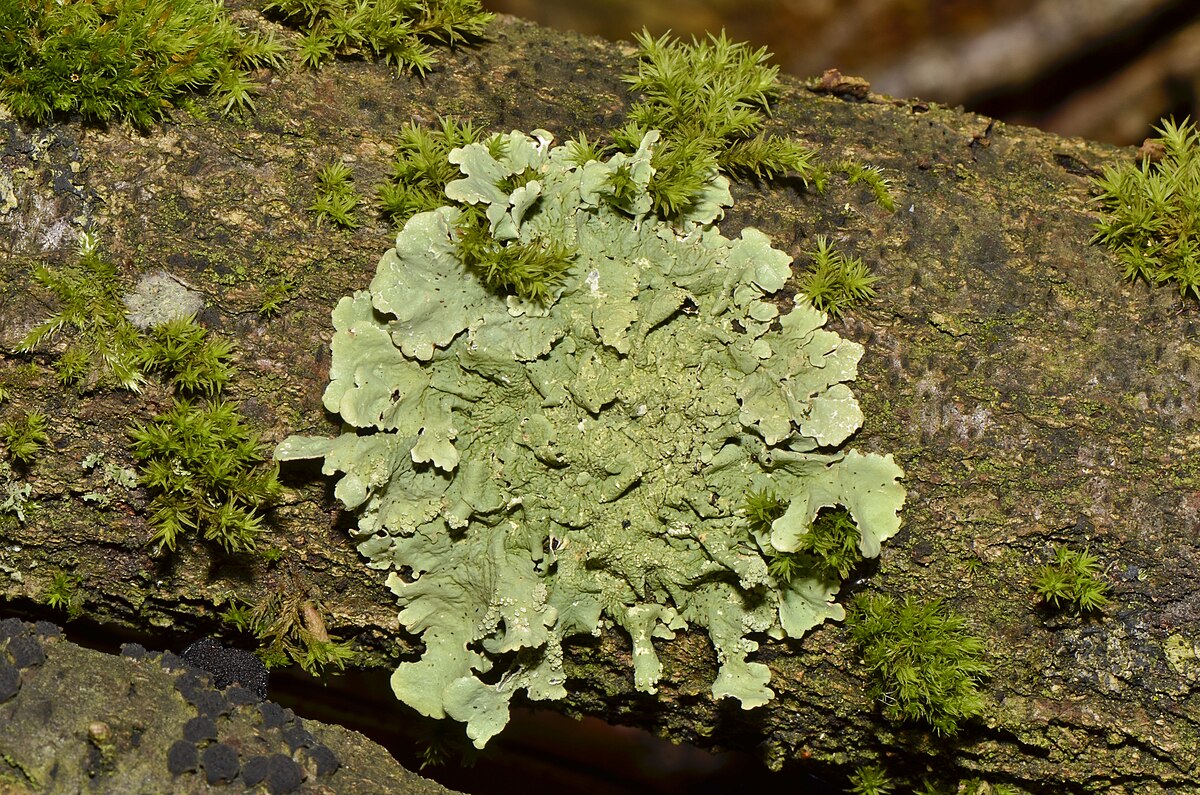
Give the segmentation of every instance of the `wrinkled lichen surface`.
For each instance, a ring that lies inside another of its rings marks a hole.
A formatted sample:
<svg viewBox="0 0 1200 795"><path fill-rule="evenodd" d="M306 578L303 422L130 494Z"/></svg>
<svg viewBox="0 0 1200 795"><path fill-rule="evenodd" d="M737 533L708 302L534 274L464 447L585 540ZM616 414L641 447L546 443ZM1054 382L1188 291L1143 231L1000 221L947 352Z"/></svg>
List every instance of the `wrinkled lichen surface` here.
<svg viewBox="0 0 1200 795"><path fill-rule="evenodd" d="M784 311L766 298L785 285L791 260L752 227L728 240L712 224L730 198L725 180L715 174L703 201L676 226L649 215L649 159L658 134L650 133L637 153L577 164L569 147L551 147L549 133L505 135L502 148L473 144L451 153L465 177L446 186L450 199L485 206L493 237L528 244L550 239L577 251L570 278L549 306L494 294L455 256L457 206L413 216L380 262L370 289L343 299L334 311L333 362L323 404L347 423L339 438L289 437L276 451L281 460L323 457L325 474L342 473L335 494L358 515L358 547L375 568L392 570L387 581L403 606L399 621L426 643L421 660L400 664L391 681L399 698L426 715L462 720L479 746L507 723L509 698L522 688L535 700L565 697L562 642L616 624L632 638L635 686L653 693L662 671L652 642L691 626L706 630L720 661L712 696L737 698L747 710L772 698L768 666L752 660L760 633L796 638L826 619L844 617L833 598L840 584L818 568L784 582L768 572L766 553L796 551L820 508L846 506L860 532L859 550L869 558L898 530L902 472L889 457L837 450L864 420L850 388L863 347L822 328L826 317L802 301ZM752 534L740 509L748 492L769 489L789 505L768 530ZM609 178L618 169L640 189L613 195ZM505 192L515 175L535 177Z"/></svg>

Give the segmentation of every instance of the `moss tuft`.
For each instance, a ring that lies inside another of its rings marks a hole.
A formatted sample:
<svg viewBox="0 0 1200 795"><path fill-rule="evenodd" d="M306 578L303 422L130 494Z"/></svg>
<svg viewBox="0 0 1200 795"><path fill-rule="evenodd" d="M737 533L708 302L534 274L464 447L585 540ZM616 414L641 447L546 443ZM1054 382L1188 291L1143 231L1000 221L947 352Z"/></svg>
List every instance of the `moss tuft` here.
<svg viewBox="0 0 1200 795"><path fill-rule="evenodd" d="M296 595L277 593L252 606L232 599L221 616L225 622L240 631L254 634L262 644L258 654L268 667L277 667L296 663L310 675L320 675L328 666L341 670L356 657L349 641L343 641L328 632L318 603Z"/></svg>
<svg viewBox="0 0 1200 795"><path fill-rule="evenodd" d="M817 250L811 253L814 262L799 278L799 291L805 295L816 308L834 317L840 316L845 310L869 301L875 294L874 284L878 279L859 258L849 257L833 248L827 237L822 235L817 237Z"/></svg>
<svg viewBox="0 0 1200 795"><path fill-rule="evenodd" d="M495 15L483 11L478 0L271 0L263 10L276 13L300 29L302 36L296 54L303 65L314 69L340 55L373 55L396 67L398 71L413 71L424 75L435 63L432 44L452 46L481 37Z"/></svg>
<svg viewBox="0 0 1200 795"><path fill-rule="evenodd" d="M1200 135L1193 124L1186 119L1181 125L1167 120L1158 128L1163 155L1157 163L1146 156L1139 166L1128 164L1117 167L1107 166L1094 183L1100 192L1096 199L1106 215L1097 225L1093 242L1102 242L1114 250L1123 267L1124 276L1129 280L1143 279L1151 285L1160 285L1173 282L1183 296L1191 295L1200 300L1200 226L1195 222L1200 204Z"/></svg>
<svg viewBox="0 0 1200 795"><path fill-rule="evenodd" d="M360 225L353 214L360 204L360 198L354 190L351 169L342 162L334 162L323 167L317 176L317 190L313 203L307 208L314 213L319 221L326 220L345 229L355 229Z"/></svg>
<svg viewBox="0 0 1200 795"><path fill-rule="evenodd" d="M813 163L814 152L796 139L765 135L762 131L771 100L778 95L777 67L766 65L770 55L764 47L756 50L745 44L731 42L723 33L687 45L666 35L655 39L645 30L635 38L640 47L638 70L624 79L642 96L630 111L628 124L613 134L618 150L635 153L648 130L662 130L663 143L652 159L655 172L648 185L655 212L664 218L682 215L702 200L705 187L718 171L770 179L787 174L797 175L805 184L820 171Z"/></svg>
<svg viewBox="0 0 1200 795"><path fill-rule="evenodd" d="M234 405L218 398L201 402L177 399L171 409L147 424L135 424L130 430L133 454L140 463L139 482L155 493L150 505L158 550L174 551L180 535L189 529L198 529L206 540L213 541L229 552L252 551L262 530L260 511L280 490L274 466L260 467L264 453L257 435L246 425Z"/></svg>
<svg viewBox="0 0 1200 795"><path fill-rule="evenodd" d="M396 151L389 178L377 188L377 193L382 213L398 228L415 213L433 210L447 203L445 186L462 175L458 167L449 161L449 154L454 149L478 142L484 137L483 131L467 122L459 122L451 117L441 118L438 128L433 129L407 122L401 129L396 142Z"/></svg>
<svg viewBox="0 0 1200 795"><path fill-rule="evenodd" d="M1097 558L1086 551L1077 551L1064 546L1056 546L1054 552L1055 558L1052 564L1041 567L1036 585L1037 593L1047 605L1057 608L1071 607L1080 612L1099 611L1108 603L1107 595L1109 585L1096 577L1101 572Z"/></svg>
<svg viewBox="0 0 1200 795"><path fill-rule="evenodd" d="M847 617L847 627L866 665L875 673L870 692L883 703L883 714L890 720L920 721L929 724L938 735L954 735L962 722L980 714L983 708L983 700L977 689L978 680L988 675L989 667L982 659L984 647L982 640L967 633L965 619L951 612L939 600L923 604L908 596L902 603L887 594L861 594L856 597Z"/></svg>
<svg viewBox="0 0 1200 795"><path fill-rule="evenodd" d="M281 65L284 49L271 36L243 35L228 17L220 2L212 0L118 0L102 3L79 0L12 0L0 4L0 99L18 116L42 124L58 113L79 112L85 119L103 122L128 121L144 129L163 117L173 107L190 105L190 91L207 88L223 105L223 110L251 109L254 86L247 71L256 67Z"/></svg>
<svg viewBox="0 0 1200 795"><path fill-rule="evenodd" d="M22 465L30 463L37 452L48 440L47 431L47 416L39 412L34 411L26 413L19 419L10 419L0 423L0 440L6 448L8 457L13 463Z"/></svg>

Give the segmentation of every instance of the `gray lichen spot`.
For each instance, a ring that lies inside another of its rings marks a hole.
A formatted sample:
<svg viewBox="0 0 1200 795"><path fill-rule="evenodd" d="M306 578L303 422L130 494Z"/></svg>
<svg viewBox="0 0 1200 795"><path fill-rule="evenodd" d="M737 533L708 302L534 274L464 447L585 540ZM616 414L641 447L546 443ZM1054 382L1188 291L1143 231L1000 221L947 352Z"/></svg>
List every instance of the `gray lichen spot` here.
<svg viewBox="0 0 1200 795"><path fill-rule="evenodd" d="M142 276L133 291L122 297L127 309L127 318L138 328L149 328L172 320L185 318L199 312L205 302L203 296L166 272L161 271Z"/></svg>

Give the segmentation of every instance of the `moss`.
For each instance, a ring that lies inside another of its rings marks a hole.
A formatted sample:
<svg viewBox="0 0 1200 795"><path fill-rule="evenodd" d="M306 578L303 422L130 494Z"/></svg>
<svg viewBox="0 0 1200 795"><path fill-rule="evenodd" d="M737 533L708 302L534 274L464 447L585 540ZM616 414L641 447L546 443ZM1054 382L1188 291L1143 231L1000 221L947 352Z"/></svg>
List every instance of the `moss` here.
<svg viewBox="0 0 1200 795"><path fill-rule="evenodd" d="M132 453L139 462L139 482L154 493L149 507L158 550L174 551L179 537L189 529L197 529L205 540L215 542L228 552L252 551L262 530L261 510L280 492L274 466L261 466L263 450L258 438L241 417L234 405L218 398L201 401L177 399L171 409L148 424L135 424L130 431Z"/></svg>
<svg viewBox="0 0 1200 795"><path fill-rule="evenodd" d="M83 600L78 589L82 581L80 577L61 570L57 570L53 573L51 581L42 594L42 601L52 609L60 609L66 611L69 618L75 618L82 614Z"/></svg>
<svg viewBox="0 0 1200 795"><path fill-rule="evenodd" d="M850 788L846 791L852 795L888 795L895 792L896 784L888 774L884 767L877 765L869 765L857 768L849 778Z"/></svg>
<svg viewBox="0 0 1200 795"><path fill-rule="evenodd" d="M0 441L5 445L7 457L15 464L25 465L31 462L37 452L48 440L46 415L36 411L24 413L19 419L10 419L0 422Z"/></svg>
<svg viewBox="0 0 1200 795"><path fill-rule="evenodd" d="M863 304L875 295L874 283L878 280L859 258L851 257L834 250L827 237L820 234L817 238L817 249L810 254L814 262L799 277L798 289L818 308L833 317L839 317L846 309Z"/></svg>
<svg viewBox="0 0 1200 795"><path fill-rule="evenodd" d="M292 300L296 293L297 285L295 277L289 273L280 273L262 288L262 294L258 309L258 313L261 318L271 318L279 314L284 304Z"/></svg>
<svg viewBox="0 0 1200 795"><path fill-rule="evenodd" d="M162 118L172 107L190 107L190 93L199 88L211 90L226 112L236 108L253 108L249 69L282 65L283 47L270 36L244 35L231 23L221 4L212 0L121 0L105 4L72 0L57 3L18 0L0 5L0 98L18 116L42 124L58 113L78 112L86 119L100 121L127 121L144 128Z"/></svg>
<svg viewBox="0 0 1200 795"><path fill-rule="evenodd" d="M431 211L446 203L445 188L448 183L460 177L461 173L449 159L450 151L484 139L484 131L466 122L460 122L452 117L442 117L437 128L427 128L410 122L401 127L395 145L396 149L388 178L377 187L377 195L382 214L399 229L412 216L420 212Z"/></svg>
<svg viewBox="0 0 1200 795"><path fill-rule="evenodd" d="M771 548L765 550L769 573L783 583L810 577L829 579L845 579L853 566L862 561L863 556L858 547L860 535L849 509L840 505L826 506L818 510L806 532L800 535L797 548L792 551L781 551ZM789 502L768 489L758 489L747 493L742 508L751 536L770 537L773 523L785 515Z"/></svg>
<svg viewBox="0 0 1200 795"><path fill-rule="evenodd" d="M641 97L629 112L629 124L613 133L617 148L624 153L636 152L647 130L661 130L664 144L655 151L652 165L655 171L648 185L655 213L663 217L679 217L702 201L706 183L719 171L770 179L792 173L805 182L823 176L813 161L814 152L796 139L766 135L763 130L771 100L780 93L776 67L767 65L768 51L729 41L723 33L687 45L667 35L655 39L645 30L635 38L640 48L637 72L624 78Z"/></svg>
<svg viewBox="0 0 1200 795"><path fill-rule="evenodd" d="M1161 136L1154 142L1162 157L1155 163L1146 155L1140 165L1107 166L1094 184L1100 190L1096 200L1106 215L1098 224L1093 241L1102 242L1114 250L1123 267L1124 276L1129 280L1143 279L1151 285L1174 283L1182 295L1200 299L1200 232L1194 220L1200 197L1200 134L1187 119L1181 125L1165 119L1157 129Z"/></svg>
<svg viewBox="0 0 1200 795"><path fill-rule="evenodd" d="M1107 594L1109 585L1096 577L1101 572L1097 558L1086 551L1077 551L1061 545L1054 548L1054 562L1040 568L1035 588L1038 594L1047 605L1056 608L1071 608L1081 613L1101 610L1108 602Z"/></svg>
<svg viewBox="0 0 1200 795"><path fill-rule="evenodd" d="M237 630L253 634L261 644L259 656L269 668L296 663L309 674L320 675L326 668L334 667L340 670L357 657L350 642L341 640L328 632L319 603L301 594L277 592L253 605L231 599L222 615L223 620Z"/></svg>
<svg viewBox="0 0 1200 795"><path fill-rule="evenodd" d="M180 307L192 307L190 292L173 307L148 309L125 294L115 268L100 256L96 237L85 233L81 238L78 264L61 269L39 268L34 275L63 305L55 315L36 326L21 343L26 351L70 328L72 338L56 364L60 380L82 383L89 388L110 384L138 390L151 374L163 377L176 394L171 408L148 423L136 423L129 429L134 457L139 461L138 482L152 491L151 518L158 550L174 550L181 534L193 529L228 551L252 551L261 532L261 511L279 492L275 465L264 465L260 441L233 404L222 399L221 392L232 376L230 344L210 338L193 316L179 317ZM141 333L130 321L126 313L137 310L162 320ZM10 496L15 509L20 507L16 494ZM105 495L92 495L95 501L104 503Z"/></svg>
<svg viewBox="0 0 1200 795"><path fill-rule="evenodd" d="M352 230L358 227L359 223L354 214L361 200L353 188L351 169L342 162L334 162L323 167L317 176L317 187L314 201L307 209L316 216L318 221L328 221L339 227Z"/></svg>
<svg viewBox="0 0 1200 795"><path fill-rule="evenodd" d="M317 68L339 55L372 55L393 65L400 71L427 72L436 62L431 44L455 45L481 37L495 15L482 10L478 0L431 0L423 3L409 0L273 0L263 10L275 13L299 28L303 32L297 48L297 57L306 67Z"/></svg>
<svg viewBox="0 0 1200 795"><path fill-rule="evenodd" d="M140 349L137 330L126 316L126 308L122 300L122 286L115 267L101 256L97 238L88 232L80 235L77 264L58 268L38 265L33 275L35 281L50 291L60 304L59 311L33 328L19 344L18 351L30 352L44 342L53 340L65 330L71 330L72 339L54 364L58 377L63 384L76 384L85 389L114 384L137 391L144 380L141 370Z"/></svg>
<svg viewBox="0 0 1200 795"><path fill-rule="evenodd" d="M874 673L870 692L882 703L884 716L891 720L917 721L929 724L938 735L954 735L962 722L981 714L984 702L977 689L978 680L988 675L990 668L982 659L984 646L983 641L966 633L965 619L948 610L940 601L921 603L908 596L901 602L890 596L879 594L859 594L847 616L847 627L867 666Z"/></svg>

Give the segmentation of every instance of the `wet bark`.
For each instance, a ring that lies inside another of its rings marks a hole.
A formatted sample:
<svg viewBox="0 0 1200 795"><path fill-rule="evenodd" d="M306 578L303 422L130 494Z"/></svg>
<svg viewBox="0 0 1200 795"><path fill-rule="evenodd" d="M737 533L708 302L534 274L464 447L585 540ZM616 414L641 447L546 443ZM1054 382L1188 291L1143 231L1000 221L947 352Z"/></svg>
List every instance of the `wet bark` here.
<svg viewBox="0 0 1200 795"><path fill-rule="evenodd" d="M720 226L729 236L747 224L762 228L802 266L817 234L827 234L879 274L878 298L832 327L867 347L855 389L867 419L852 446L895 456L908 474L904 529L851 588L945 599L987 643L993 674L984 684L987 711L950 741L882 719L843 626L828 623L797 642L765 642L757 658L771 666L777 699L749 713L708 697L716 662L705 637L693 634L660 647L665 679L655 698L633 692L628 642L616 633L571 648L569 700L545 707L627 723L708 747L755 749L773 766L806 764L845 771L874 760L916 774L925 769L1017 785L1030 792L1178 793L1200 789L1200 597L1194 573L1200 565L1200 447L1197 313L1173 292L1125 282L1111 253L1088 243L1095 221L1087 177L1133 153L1057 137L932 104L886 98L844 99L789 81L770 125L773 132L796 134L830 160L848 157L884 168L895 182L896 212L881 210L864 189L835 176L823 194L794 183L735 184L735 206ZM145 493L111 488L107 507L81 497L106 486L79 465L92 452L131 467L125 431L130 419L148 419L170 401L165 388L80 394L56 385L52 345L30 357L13 353L18 341L54 304L29 278L34 264L70 262L77 228L93 227L124 278L164 269L206 294L205 325L236 342L238 373L230 392L271 443L291 433L334 433L319 401L327 376L330 309L341 296L365 287L394 232L368 213L354 233L317 224L307 210L317 169L347 157L362 194L385 176L394 134L403 123L451 115L498 130L546 128L562 140L582 130L592 139L621 123L629 98L619 77L633 67L629 49L502 18L485 45L449 53L426 79L398 76L383 65L344 60L321 70L267 74L254 116L174 120L143 135L123 127L99 129L68 120L39 129L0 120L0 261L0 381L9 394L0 415L38 407L51 418L51 445L19 478L33 487L24 520L0 517L0 594L12 609L31 610L60 569L79 574L83 611L98 622L157 631L168 641L220 630L218 612L232 593L250 602L280 592L319 601L329 632L353 640L365 666L389 666L414 646L397 631L396 610L380 575L362 565L328 485L315 471L287 469L288 492L273 516L269 542L284 553L275 565L190 544L164 559L150 555ZM1032 584L1056 542L1090 549L1104 564L1112 602L1100 615L1084 619L1039 608ZM258 310L271 284L286 274L297 287L278 315L263 319Z"/></svg>

